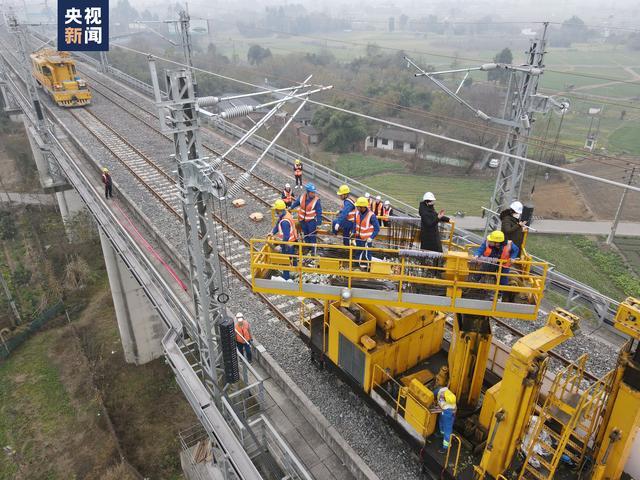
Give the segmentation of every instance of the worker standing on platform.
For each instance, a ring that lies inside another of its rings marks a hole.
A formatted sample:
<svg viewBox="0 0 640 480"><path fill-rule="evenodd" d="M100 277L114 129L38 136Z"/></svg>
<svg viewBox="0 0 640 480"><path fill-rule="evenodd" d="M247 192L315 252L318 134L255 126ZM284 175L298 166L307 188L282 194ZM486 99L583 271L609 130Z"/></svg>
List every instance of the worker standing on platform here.
<svg viewBox="0 0 640 480"><path fill-rule="evenodd" d="M302 179L303 167L302 162L298 159L296 159L294 163L294 168L293 166L295 181L295 188L302 188L303 183Z"/></svg>
<svg viewBox="0 0 640 480"><path fill-rule="evenodd" d="M523 204L518 201L514 201L507 210L506 209L500 213L501 225L501 229L504 234L507 241L512 241L521 251L524 238L524 233L527 228L526 222L521 221L520 218L523 211Z"/></svg>
<svg viewBox="0 0 640 480"><path fill-rule="evenodd" d="M383 203L379 194L378 196L376 196L372 203L371 209L377 217L380 217L382 214Z"/></svg>
<svg viewBox="0 0 640 480"><path fill-rule="evenodd" d="M365 197L368 203L369 208L371 208L373 203L373 199L370 194L369 192L365 192L364 198Z"/></svg>
<svg viewBox="0 0 640 480"><path fill-rule="evenodd" d="M290 209L298 208L298 220L301 226L303 237L303 242L313 244L317 243L317 229L322 223L322 208L320 199L317 195L317 189L313 183L309 183L305 186L306 192L293 202Z"/></svg>
<svg viewBox="0 0 640 480"><path fill-rule="evenodd" d="M445 453L449 448L451 439L457 406L456 405L456 397L454 393L446 387L441 387L437 393L437 400L441 413L439 417L439 429L440 433L443 437L442 449L439 450L440 453Z"/></svg>
<svg viewBox="0 0 640 480"><path fill-rule="evenodd" d="M295 223L292 215L287 209L284 201L280 199L275 201L273 208L274 208L277 219L276 224L270 235L276 235L278 239L284 242L298 242L298 235L295 227ZM296 253L293 245L284 244L280 244L282 254L288 255L292 255ZM290 272L287 270L283 270L282 278L285 280L290 280ZM297 265L295 257L291 257L291 263L293 266Z"/></svg>
<svg viewBox="0 0 640 480"><path fill-rule="evenodd" d="M356 201L355 205L357 209L355 216L354 227L354 237L356 246L368 248L359 251L358 259L363 267L369 268L371 260L371 253L369 249L373 241L378 234L380 229L379 223L377 217L369 207L366 197L359 197Z"/></svg>
<svg viewBox="0 0 640 480"><path fill-rule="evenodd" d="M436 213L435 206L435 202L436 198L432 192L426 192L423 197L423 201L419 204L419 214L421 218L421 249L439 252L442 252L442 245L439 230L439 223L449 223L450 219L444 215L444 209Z"/></svg>
<svg viewBox="0 0 640 480"><path fill-rule="evenodd" d="M386 226L385 227L389 226L389 217L393 215L393 209L391 206L390 201L386 200L387 201L384 201L381 214L384 218L385 219L381 221L382 226Z"/></svg>
<svg viewBox="0 0 640 480"><path fill-rule="evenodd" d="M112 194L113 182L110 174L108 168L104 167L102 169L102 181L104 185L105 191L105 198L107 199L112 198Z"/></svg>
<svg viewBox="0 0 640 480"><path fill-rule="evenodd" d="M235 327L236 337L236 343L237 349L250 363L252 360L252 354L251 350L252 338L248 322L244 318L243 313L239 312L236 315Z"/></svg>
<svg viewBox="0 0 640 480"><path fill-rule="evenodd" d="M351 233L353 229L356 213L355 200L350 195L350 188L346 185L341 185L336 193L343 202L343 205L336 219L333 223L332 232L337 235L339 230L342 229L343 245L348 246L349 244Z"/></svg>
<svg viewBox="0 0 640 480"><path fill-rule="evenodd" d="M511 241L505 240L505 234L500 230L495 230L488 235L486 239L475 252L475 257L482 257L493 258L502 261L502 268L501 273L506 275L501 275L500 281L500 285L509 285L509 277L505 274L509 274L512 261L519 256L520 248ZM486 272L499 272L499 264L486 262L481 265L480 270ZM502 297L503 301L510 302L514 301L516 292L504 292Z"/></svg>
<svg viewBox="0 0 640 480"><path fill-rule="evenodd" d="M295 194L293 194L291 186L289 183L286 183L283 191L281 195L281 199L283 200L287 208L290 208L292 203L295 199Z"/></svg>

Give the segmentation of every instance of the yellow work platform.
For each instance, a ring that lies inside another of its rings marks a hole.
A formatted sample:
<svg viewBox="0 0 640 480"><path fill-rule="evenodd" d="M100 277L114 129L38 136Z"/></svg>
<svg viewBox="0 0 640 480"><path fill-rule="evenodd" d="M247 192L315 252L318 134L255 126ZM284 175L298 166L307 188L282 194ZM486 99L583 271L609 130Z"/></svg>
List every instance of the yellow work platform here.
<svg viewBox="0 0 640 480"><path fill-rule="evenodd" d="M256 292L329 300L340 300L364 304L372 304L419 309L432 308L439 311L531 320L536 319L543 295L548 263L523 259L515 261L507 274L505 261L485 258L475 258L467 251L441 253L407 249L371 248L330 244L318 244L314 247L303 243L287 243L270 239L253 239L250 243L252 286ZM282 245L292 246L294 253L286 255L278 251ZM363 250L368 250L373 258L371 262L360 260ZM281 276L287 270L293 279L285 282ZM515 296L514 301L502 301L503 296ZM541 274L533 274L534 267Z"/></svg>

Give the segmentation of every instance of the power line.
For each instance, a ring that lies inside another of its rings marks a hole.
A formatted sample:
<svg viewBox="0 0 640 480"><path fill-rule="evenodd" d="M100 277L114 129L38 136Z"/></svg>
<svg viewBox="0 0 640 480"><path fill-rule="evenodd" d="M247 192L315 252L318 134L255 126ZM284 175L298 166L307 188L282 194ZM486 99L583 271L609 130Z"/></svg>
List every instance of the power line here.
<svg viewBox="0 0 640 480"><path fill-rule="evenodd" d="M310 99L307 99L308 102L316 105L356 116L379 123L410 131L434 138L498 155L516 159L535 165L540 165L550 169L600 182L621 188L625 188L640 192L640 187L629 186L619 182L597 177L591 175L561 167L544 163L536 160L507 153L491 148L478 145L454 138L390 121L379 118L359 112ZM194 66L193 69L205 74L211 75L264 91L266 87L242 80L220 74ZM151 56L165 62L184 67L189 66L179 62L147 53L128 47L120 45L115 46L147 57Z"/></svg>

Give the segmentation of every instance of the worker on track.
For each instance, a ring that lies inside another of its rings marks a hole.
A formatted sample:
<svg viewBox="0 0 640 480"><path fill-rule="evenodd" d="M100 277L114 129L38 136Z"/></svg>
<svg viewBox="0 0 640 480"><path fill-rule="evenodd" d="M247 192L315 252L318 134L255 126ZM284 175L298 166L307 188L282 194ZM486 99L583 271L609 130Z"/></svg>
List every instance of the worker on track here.
<svg viewBox="0 0 640 480"><path fill-rule="evenodd" d="M275 235L278 239L284 242L298 242L298 236L293 217L287 209L284 201L278 198L273 205L277 218L276 224L270 235L268 237ZM295 253L293 245L284 244L280 244L281 252L286 255L292 255ZM282 276L283 279L287 281L290 279L290 273L288 270L284 270ZM293 266L297 265L295 257L291 258L291 263Z"/></svg>
<svg viewBox="0 0 640 480"><path fill-rule="evenodd" d="M332 232L337 235L340 230L342 230L343 245L348 246L350 241L350 237L354 226L356 211L355 200L350 195L350 188L346 185L341 185L336 193L343 202L343 205L337 217L332 224Z"/></svg>
<svg viewBox="0 0 640 480"><path fill-rule="evenodd" d="M371 247L373 241L378 234L380 229L379 223L377 217L369 207L366 197L359 197L356 201L355 205L357 209L355 216L354 227L353 232L356 246L361 247ZM371 260L371 252L368 248L364 248L357 254L362 268L369 268Z"/></svg>
<svg viewBox="0 0 640 480"><path fill-rule="evenodd" d="M252 342L252 337L248 321L246 321L242 312L237 312L235 320L236 344L238 352L243 355L250 363L252 360L252 354L251 350Z"/></svg>
<svg viewBox="0 0 640 480"><path fill-rule="evenodd" d="M303 171L303 167L302 163L299 159L295 159L293 170L294 172L295 184L295 188L302 188L303 184L302 175Z"/></svg>
<svg viewBox="0 0 640 480"><path fill-rule="evenodd" d="M475 257L481 257L492 258L500 260L502 264L501 274L509 274L512 261L518 257L520 249L511 241L505 240L505 234L500 230L495 230L488 235L486 239L475 252ZM483 262L480 267L480 271L487 272L499 272L499 263ZM516 292L503 292L502 300L508 302L514 302ZM509 285L510 278L505 275L501 275L500 280L500 285Z"/></svg>
<svg viewBox="0 0 640 480"><path fill-rule="evenodd" d="M303 235L303 242L311 244L317 244L317 229L322 223L322 208L320 199L317 194L317 189L313 183L308 183L305 187L306 192L293 202L290 208L293 209L298 208L298 220L300 224Z"/></svg>
<svg viewBox="0 0 640 480"><path fill-rule="evenodd" d="M369 208L371 208L373 203L373 199L370 194L369 192L365 192L365 194L364 196L367 200Z"/></svg>
<svg viewBox="0 0 640 480"><path fill-rule="evenodd" d="M285 203L288 209L289 207L290 209L291 205L295 199L295 195L292 191L291 185L287 182L284 189L281 194L281 198Z"/></svg>
<svg viewBox="0 0 640 480"><path fill-rule="evenodd" d="M435 206L435 202L436 198L432 192L426 192L423 197L423 201L419 204L419 214L421 218L421 249L439 252L443 252L439 229L439 223L449 223L450 219L444 215L445 211L443 209L436 213Z"/></svg>
<svg viewBox="0 0 640 480"><path fill-rule="evenodd" d="M112 198L113 183L112 178L109 172L108 168L104 167L102 169L102 181L104 185L105 191L105 198L107 199Z"/></svg>
<svg viewBox="0 0 640 480"><path fill-rule="evenodd" d="M501 229L504 234L507 241L511 241L521 250L525 232L527 228L526 222L519 220L523 211L523 204L518 201L513 201L508 209L506 209L500 213L501 225Z"/></svg>
<svg viewBox="0 0 640 480"><path fill-rule="evenodd" d="M439 418L439 431L443 438L442 443L442 448L438 450L441 453L445 453L449 448L451 439L457 406L456 405L456 397L454 393L446 387L443 387L438 390L436 398L439 407L441 411Z"/></svg>
<svg viewBox="0 0 640 480"><path fill-rule="evenodd" d="M385 219L381 221L382 226L389 226L389 222L388 218L393 215L393 209L391 205L389 200L385 200L383 204L381 216L383 216Z"/></svg>

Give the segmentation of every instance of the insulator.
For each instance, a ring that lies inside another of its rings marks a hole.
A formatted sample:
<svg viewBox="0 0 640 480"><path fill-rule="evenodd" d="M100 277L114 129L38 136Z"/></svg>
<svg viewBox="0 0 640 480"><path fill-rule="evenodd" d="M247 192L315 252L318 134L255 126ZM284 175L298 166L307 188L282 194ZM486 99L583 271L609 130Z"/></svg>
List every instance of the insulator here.
<svg viewBox="0 0 640 480"><path fill-rule="evenodd" d="M237 353L236 342L236 337L234 321L228 317L224 317L222 321L219 325L220 337L220 344L222 355L226 383L233 384L239 380L239 373Z"/></svg>
<svg viewBox="0 0 640 480"><path fill-rule="evenodd" d="M485 71L493 70L499 67L498 66L496 63L486 63L488 64L483 64L480 68L480 70Z"/></svg>
<svg viewBox="0 0 640 480"><path fill-rule="evenodd" d="M247 105L243 105L239 106L233 107L221 113L222 118L226 119L230 119L245 116L253 112L255 107Z"/></svg>
<svg viewBox="0 0 640 480"><path fill-rule="evenodd" d="M219 97L213 96L208 96L204 97L201 97L197 99L197 103L199 107L205 107L214 105L218 103L219 103L220 99Z"/></svg>
<svg viewBox="0 0 640 480"><path fill-rule="evenodd" d="M402 257L425 258L442 258L444 253L439 252L423 250L398 249L398 255Z"/></svg>

